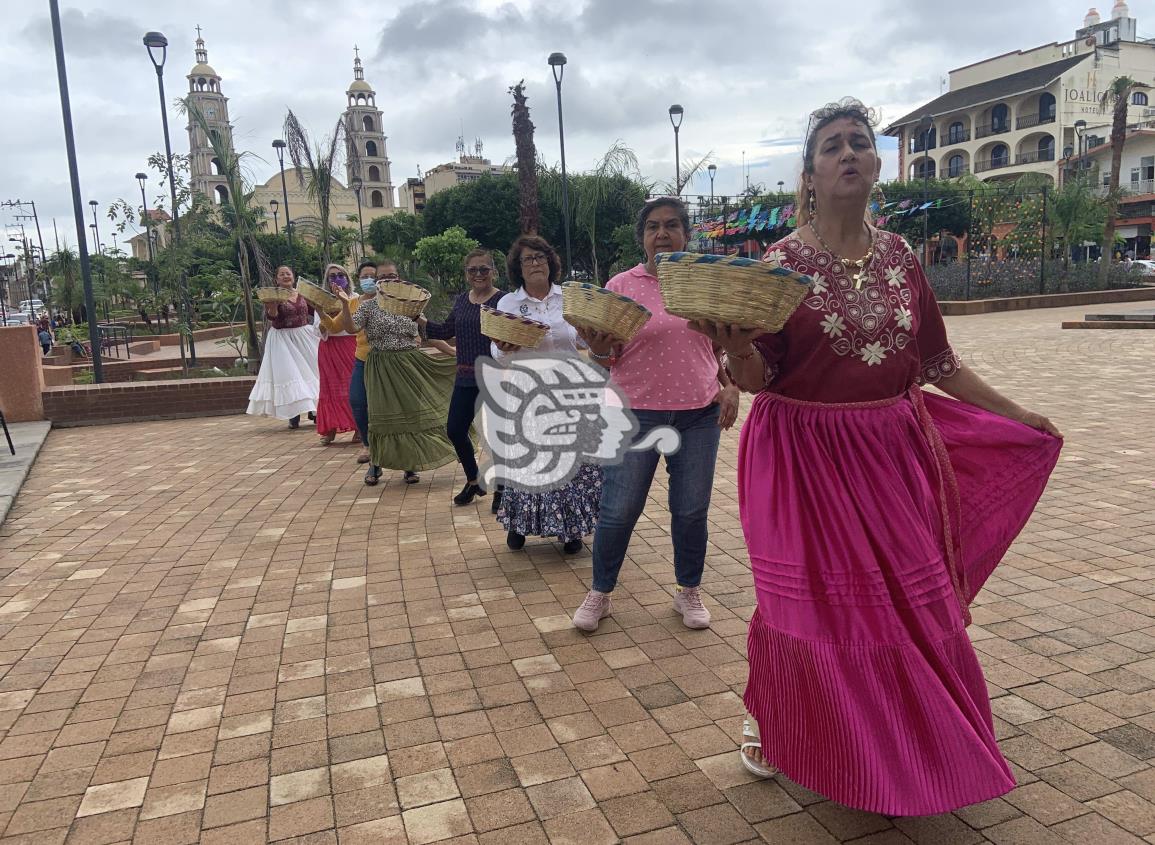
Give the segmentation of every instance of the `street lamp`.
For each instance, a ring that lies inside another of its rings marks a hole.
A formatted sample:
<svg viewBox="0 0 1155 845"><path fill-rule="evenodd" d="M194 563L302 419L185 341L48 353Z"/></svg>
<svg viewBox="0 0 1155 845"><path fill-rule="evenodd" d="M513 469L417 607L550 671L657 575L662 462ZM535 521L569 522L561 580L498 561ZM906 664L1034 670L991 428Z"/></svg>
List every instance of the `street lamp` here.
<svg viewBox="0 0 1155 845"><path fill-rule="evenodd" d="M355 194L357 205L358 213L357 213L360 235L361 257L364 258L366 252L365 247L364 230L362 216L362 201L361 197L363 185L361 178L356 176L351 180L350 184Z"/></svg>
<svg viewBox="0 0 1155 845"><path fill-rule="evenodd" d="M779 197L779 200L782 201L784 197L784 180L778 180L777 184Z"/></svg>
<svg viewBox="0 0 1155 845"><path fill-rule="evenodd" d="M290 256L292 255L292 232L290 222L290 213L284 169L284 153L286 146L285 140L277 139L272 142L272 146L276 152L279 163L283 197L283 204L285 209L286 219L286 234L289 248Z"/></svg>
<svg viewBox="0 0 1155 845"><path fill-rule="evenodd" d="M88 202L92 210L93 220L92 228L94 229L96 246L98 254L102 254L102 246L100 241L97 214L98 203L95 199Z"/></svg>
<svg viewBox="0 0 1155 845"><path fill-rule="evenodd" d="M568 279L571 273L570 216L570 210L568 202L568 179L566 169L564 138L564 128L561 93L561 86L567 59L563 52L553 52L548 58L555 82L557 97L562 179L562 196L565 251L565 278Z"/></svg>
<svg viewBox="0 0 1155 845"><path fill-rule="evenodd" d="M919 126L922 133L924 158L923 168L924 194L923 198L924 224L924 266L929 263L928 220L929 214L928 201L930 156L929 158L930 142L930 130L933 125L933 117L928 114L921 118Z"/></svg>
<svg viewBox="0 0 1155 845"><path fill-rule="evenodd" d="M161 319L159 281L159 275L155 263L155 257L151 227L151 222L147 206L145 183L147 179L147 173L139 172L134 175L139 184L142 198L142 215L145 226L147 251L150 264L149 273L152 278L152 284L157 314L157 334L160 334Z"/></svg>
<svg viewBox="0 0 1155 845"><path fill-rule="evenodd" d="M684 110L682 106L678 104L674 104L669 107L668 111L670 120L674 130L675 139L676 189L676 194L680 197L682 187L680 177L680 161L679 132L684 114Z"/></svg>
<svg viewBox="0 0 1155 845"><path fill-rule="evenodd" d="M280 203L275 198L269 201L269 205L274 215L274 232L279 231L279 220L278 211Z"/></svg>
<svg viewBox="0 0 1155 845"><path fill-rule="evenodd" d="M149 31L142 39L157 75L166 157L166 167L172 206L173 242L179 246L181 239L175 182L172 163L172 155L163 78L163 70L167 55L168 40L161 32ZM181 269L181 283L182 305L189 328L188 343L188 362L184 362L184 332L180 333L180 345L183 369L187 370L188 364L196 365L197 361L193 334L191 330L191 310L186 273Z"/></svg>
<svg viewBox="0 0 1155 845"><path fill-rule="evenodd" d="M714 195L714 185L717 168L716 164L712 163L707 166L710 182L710 194L709 217L713 217ZM716 244L716 239L711 239L711 253L715 252Z"/></svg>
<svg viewBox="0 0 1155 845"><path fill-rule="evenodd" d="M1081 177L1084 166L1085 144L1085 136L1087 125L1085 120L1081 119L1074 122L1074 127L1078 142L1079 153L1078 168Z"/></svg>

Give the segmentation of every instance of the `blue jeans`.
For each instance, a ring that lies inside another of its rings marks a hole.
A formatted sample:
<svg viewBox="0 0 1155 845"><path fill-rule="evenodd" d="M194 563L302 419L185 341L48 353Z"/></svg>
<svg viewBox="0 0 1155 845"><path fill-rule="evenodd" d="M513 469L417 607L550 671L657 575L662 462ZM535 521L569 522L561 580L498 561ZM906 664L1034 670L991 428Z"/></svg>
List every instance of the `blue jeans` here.
<svg viewBox="0 0 1155 845"><path fill-rule="evenodd" d="M357 430L363 445L368 449L368 407L364 376L365 362L356 358L349 387L349 401Z"/></svg>
<svg viewBox="0 0 1155 845"><path fill-rule="evenodd" d="M639 439L658 426L672 426L682 437L679 450L665 459L669 478L669 507L675 559L674 566L677 585L696 588L701 583L708 536L707 521L720 436L718 404L712 404L704 408L680 411L634 411L640 426L635 439ZM628 451L620 464L606 466L598 520L593 547L593 589L605 593L613 591L636 523L643 511L660 456L656 450Z"/></svg>

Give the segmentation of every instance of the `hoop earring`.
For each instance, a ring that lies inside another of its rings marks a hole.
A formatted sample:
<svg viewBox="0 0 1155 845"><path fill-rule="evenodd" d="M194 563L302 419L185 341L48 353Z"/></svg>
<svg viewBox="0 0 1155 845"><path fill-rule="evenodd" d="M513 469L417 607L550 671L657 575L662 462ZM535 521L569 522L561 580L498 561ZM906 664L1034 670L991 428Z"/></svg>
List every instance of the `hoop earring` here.
<svg viewBox="0 0 1155 845"><path fill-rule="evenodd" d="M816 199L816 195L812 187L808 194L808 211L809 217L813 218L817 217L818 211L818 204Z"/></svg>

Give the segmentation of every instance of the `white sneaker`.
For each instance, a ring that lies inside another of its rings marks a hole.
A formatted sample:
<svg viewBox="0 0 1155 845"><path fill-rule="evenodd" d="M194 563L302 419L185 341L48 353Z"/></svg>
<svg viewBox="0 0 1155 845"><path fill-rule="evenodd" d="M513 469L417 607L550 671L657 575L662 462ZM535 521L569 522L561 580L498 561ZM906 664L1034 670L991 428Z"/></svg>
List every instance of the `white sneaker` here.
<svg viewBox="0 0 1155 845"><path fill-rule="evenodd" d="M592 632L596 631L601 619L612 614L612 602L609 594L594 590L590 590L582 604L573 615L573 623L575 627L583 631Z"/></svg>
<svg viewBox="0 0 1155 845"><path fill-rule="evenodd" d="M693 629L706 629L710 627L711 617L709 612L704 606L701 599L700 587L686 588L679 587L674 600L674 609L682 615L684 626Z"/></svg>

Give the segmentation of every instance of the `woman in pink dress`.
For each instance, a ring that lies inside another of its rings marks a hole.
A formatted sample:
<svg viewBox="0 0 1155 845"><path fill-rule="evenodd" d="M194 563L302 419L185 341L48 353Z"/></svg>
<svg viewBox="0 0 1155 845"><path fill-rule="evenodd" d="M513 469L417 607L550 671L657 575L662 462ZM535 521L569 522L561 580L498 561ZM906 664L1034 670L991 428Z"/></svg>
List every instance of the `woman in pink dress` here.
<svg viewBox="0 0 1155 845"><path fill-rule="evenodd" d="M320 342L318 351L319 393L316 416L316 429L321 438L321 445L329 445L340 432L358 432L349 399L349 388L353 373L357 341L355 335L346 332L339 313L332 316L323 313L320 317ZM324 276L326 289L335 295L342 291L351 292L348 270L336 263L327 265ZM359 439L355 433L354 441Z"/></svg>
<svg viewBox="0 0 1155 845"><path fill-rule="evenodd" d="M765 258L812 277L811 293L777 335L700 322L693 325L726 349L729 369L740 388L757 394L742 432L738 474L741 517L753 571L758 606L748 632L749 677L744 701L759 730L747 723L741 761L752 771L769 776L774 766L801 785L850 807L892 815L936 814L1001 795L1016 784L996 742L984 676L966 632L969 604L1029 517L1057 460L1062 437L1048 419L1015 405L958 360L948 341L940 311L918 260L902 237L872 227L865 209L881 168L869 112L860 102L846 99L814 113L806 139L799 195L799 229L769 250ZM956 399L921 391L930 384Z"/></svg>

